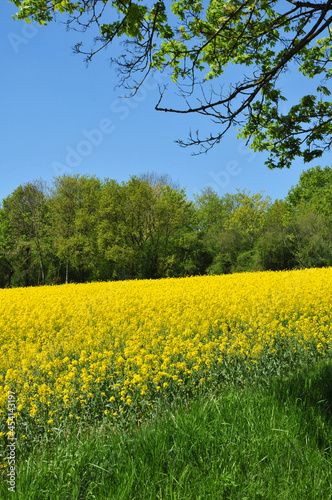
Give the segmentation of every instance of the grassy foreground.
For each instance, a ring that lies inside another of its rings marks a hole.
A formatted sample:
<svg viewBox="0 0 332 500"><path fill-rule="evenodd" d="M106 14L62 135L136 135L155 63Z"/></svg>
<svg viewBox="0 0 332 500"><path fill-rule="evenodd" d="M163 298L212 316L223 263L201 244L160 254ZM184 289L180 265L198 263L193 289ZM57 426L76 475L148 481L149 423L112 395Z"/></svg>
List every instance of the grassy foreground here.
<svg viewBox="0 0 332 500"><path fill-rule="evenodd" d="M17 498L26 500L67 499L111 499L118 500L155 499L176 500L237 499L241 500L266 499L303 500L332 498L332 360L327 358L299 368L291 374L262 378L251 384L249 379L240 385L229 385L222 391L198 396L185 406L179 405L168 410L161 408L158 416L138 426L134 424L125 430L97 423L78 434L67 429L60 432L55 440L44 440L23 457L18 448L16 493L8 492L6 483L0 484L0 499Z"/></svg>

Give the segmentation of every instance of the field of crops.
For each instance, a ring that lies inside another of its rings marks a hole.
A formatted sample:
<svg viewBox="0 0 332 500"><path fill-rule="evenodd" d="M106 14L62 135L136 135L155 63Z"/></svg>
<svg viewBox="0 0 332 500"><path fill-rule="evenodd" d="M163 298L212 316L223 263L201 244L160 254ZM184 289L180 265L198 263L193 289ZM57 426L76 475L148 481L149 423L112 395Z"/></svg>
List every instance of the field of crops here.
<svg viewBox="0 0 332 500"><path fill-rule="evenodd" d="M111 421L116 425L133 415L137 421L157 410L160 403L227 383L231 376L240 379L243 372L251 370L253 377L279 370L282 362L290 364L300 358L315 358L332 351L332 268L281 272L246 273L211 277L76 284L48 287L0 290L0 383L1 439L4 446L8 432L8 390L15 395L16 434L19 440L33 441L41 433L52 432L71 422L86 422L97 419Z"/></svg>

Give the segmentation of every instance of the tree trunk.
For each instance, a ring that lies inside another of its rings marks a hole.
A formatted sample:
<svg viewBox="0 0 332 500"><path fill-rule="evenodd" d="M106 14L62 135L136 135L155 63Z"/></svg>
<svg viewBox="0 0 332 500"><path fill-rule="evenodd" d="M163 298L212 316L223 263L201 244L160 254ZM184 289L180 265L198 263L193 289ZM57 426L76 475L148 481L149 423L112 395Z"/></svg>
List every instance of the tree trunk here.
<svg viewBox="0 0 332 500"><path fill-rule="evenodd" d="M31 258L30 247L27 247L26 250L27 257L26 258L27 267L25 271L25 286L28 287L29 285L30 266Z"/></svg>
<svg viewBox="0 0 332 500"><path fill-rule="evenodd" d="M41 255L39 255L40 262L40 266L42 281L42 285L45 285L45 272L43 263Z"/></svg>
<svg viewBox="0 0 332 500"><path fill-rule="evenodd" d="M45 285L45 271L42 256L40 247L38 239L36 243L39 258L40 268L42 281L42 285Z"/></svg>
<svg viewBox="0 0 332 500"><path fill-rule="evenodd" d="M69 278L69 259L67 258L66 264L66 268L65 283L68 284Z"/></svg>

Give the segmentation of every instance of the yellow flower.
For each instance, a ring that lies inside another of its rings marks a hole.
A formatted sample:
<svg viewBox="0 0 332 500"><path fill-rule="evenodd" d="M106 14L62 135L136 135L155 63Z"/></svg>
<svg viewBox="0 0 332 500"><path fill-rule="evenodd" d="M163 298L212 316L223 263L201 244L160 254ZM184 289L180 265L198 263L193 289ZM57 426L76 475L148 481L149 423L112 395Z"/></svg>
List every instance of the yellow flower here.
<svg viewBox="0 0 332 500"><path fill-rule="evenodd" d="M3 420L2 435L9 430L6 421L8 417L8 391L12 391L17 402L11 406L16 417L20 412L35 419L35 427L42 428L56 416L62 421L69 418L85 418L84 412L90 412L89 404L98 406L99 413L105 412L102 401L107 400L112 404L122 399L124 407L112 413L115 408L107 410L115 417L122 413L129 412L142 402L150 409L154 398L167 398L170 391L184 391L186 384L198 392L203 384L212 384L219 369L243 363L249 369L259 365L261 357L291 354L322 356L332 351L332 268L295 271L246 273L220 276L200 276L188 278L81 284L20 289L0 289L0 343L8 348L0 352L0 412ZM11 339L15 339L15 348L11 350Z"/></svg>

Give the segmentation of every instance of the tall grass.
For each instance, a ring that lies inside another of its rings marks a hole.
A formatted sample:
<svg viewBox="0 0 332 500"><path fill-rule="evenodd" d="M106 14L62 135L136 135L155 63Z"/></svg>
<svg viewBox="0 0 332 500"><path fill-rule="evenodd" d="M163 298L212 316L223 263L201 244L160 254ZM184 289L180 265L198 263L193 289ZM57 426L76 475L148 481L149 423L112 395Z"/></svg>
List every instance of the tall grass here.
<svg viewBox="0 0 332 500"><path fill-rule="evenodd" d="M178 403L171 408L162 408L156 417L139 425L134 423L125 430L99 424L89 427L75 435L74 428L59 432L55 440L45 440L24 456L18 452L16 493L8 492L6 482L0 485L0 499L49 500L103 499L122 500L208 500L226 499L247 500L308 500L332 498L332 359L326 359L307 366L298 367L293 373L246 381L240 385L230 384L216 392L199 396L183 405Z"/></svg>

